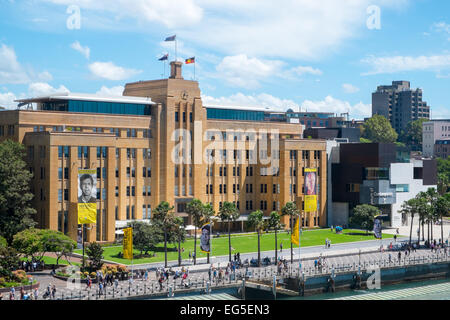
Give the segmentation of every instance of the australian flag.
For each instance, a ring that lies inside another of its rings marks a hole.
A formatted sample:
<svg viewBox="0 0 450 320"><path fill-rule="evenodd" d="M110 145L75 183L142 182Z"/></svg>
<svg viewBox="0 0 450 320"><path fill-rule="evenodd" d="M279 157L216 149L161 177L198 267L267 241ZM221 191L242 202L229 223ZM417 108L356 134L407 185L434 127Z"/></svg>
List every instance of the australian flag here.
<svg viewBox="0 0 450 320"><path fill-rule="evenodd" d="M175 41L176 37L176 35L172 35L174 36L168 37L164 40L166 41Z"/></svg>
<svg viewBox="0 0 450 320"><path fill-rule="evenodd" d="M168 60L168 56L169 54L168 53L166 54L162 57L157 60L161 61Z"/></svg>

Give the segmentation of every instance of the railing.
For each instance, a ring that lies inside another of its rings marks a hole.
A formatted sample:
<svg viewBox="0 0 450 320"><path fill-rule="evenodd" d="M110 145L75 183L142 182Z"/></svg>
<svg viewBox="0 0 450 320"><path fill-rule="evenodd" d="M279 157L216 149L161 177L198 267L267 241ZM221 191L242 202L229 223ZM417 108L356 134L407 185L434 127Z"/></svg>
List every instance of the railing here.
<svg viewBox="0 0 450 320"><path fill-rule="evenodd" d="M302 260L302 267L300 271L298 262L293 264L287 263L286 267L280 268L274 265L263 267L252 267L237 269L227 275L209 277L207 273L197 274L191 273L186 280L181 278L174 279L170 277L160 284L157 280L132 279L131 281L123 281L117 285L106 285L101 291L98 285L88 288L82 283L77 289L59 289L55 297L47 296L44 291L39 295L39 299L72 300L97 300L149 296L165 296L169 297L188 289L208 293L213 289L222 288L228 286L240 286L243 279L272 283L275 274L279 284L283 284L283 280L287 278L302 278L306 279L311 277L349 272L365 272L370 268L376 267L384 268L445 262L450 260L447 252L432 253L428 253L399 258L397 257L389 259L382 255L381 259L364 259L360 262L327 263L320 268L314 266L314 260Z"/></svg>

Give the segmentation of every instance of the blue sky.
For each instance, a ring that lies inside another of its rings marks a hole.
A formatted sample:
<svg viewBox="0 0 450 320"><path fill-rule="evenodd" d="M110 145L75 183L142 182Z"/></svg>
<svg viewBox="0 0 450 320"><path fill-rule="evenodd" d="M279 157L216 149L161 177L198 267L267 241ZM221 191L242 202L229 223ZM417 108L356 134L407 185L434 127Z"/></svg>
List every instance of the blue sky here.
<svg viewBox="0 0 450 320"><path fill-rule="evenodd" d="M201 87L204 104L215 104L270 107L277 110L296 109L341 113L350 111L350 118L360 119L371 115L371 94L378 85L389 84L394 80L410 80L412 87L423 88L425 101L432 107L433 118L450 118L450 2L445 0L320 0L281 0L277 1L253 0L27 0L0 0L0 105L13 108L15 99L64 91L106 94L121 94L125 83L141 80L160 79L163 73L163 63L157 59L168 52L172 61L175 57L174 42L163 42L166 37L177 34L178 59L196 57L196 77ZM183 65L184 79L193 79L194 65Z"/></svg>

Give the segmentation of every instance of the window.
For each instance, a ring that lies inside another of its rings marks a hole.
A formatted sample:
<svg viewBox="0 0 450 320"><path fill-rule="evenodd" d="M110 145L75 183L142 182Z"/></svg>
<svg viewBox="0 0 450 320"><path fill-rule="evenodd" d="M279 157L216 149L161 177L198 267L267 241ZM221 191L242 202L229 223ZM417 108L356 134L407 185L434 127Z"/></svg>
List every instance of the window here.
<svg viewBox="0 0 450 320"><path fill-rule="evenodd" d="M41 180L45 179L45 167L41 167L40 170L40 178Z"/></svg>
<svg viewBox="0 0 450 320"><path fill-rule="evenodd" d="M179 112L175 112L175 122L179 122Z"/></svg>
<svg viewBox="0 0 450 320"><path fill-rule="evenodd" d="M119 195L119 187L117 186L115 186L115 196L118 197Z"/></svg>
<svg viewBox="0 0 450 320"><path fill-rule="evenodd" d="M69 191L68 189L64 189L64 201L69 201Z"/></svg>
<svg viewBox="0 0 450 320"><path fill-rule="evenodd" d="M351 184L346 184L346 192L351 192L353 193L360 192L360 184L350 183Z"/></svg>
<svg viewBox="0 0 450 320"><path fill-rule="evenodd" d="M64 179L69 179L69 169L70 168L66 167L64 169Z"/></svg>
<svg viewBox="0 0 450 320"><path fill-rule="evenodd" d="M63 177L63 168L58 168L58 178L60 181Z"/></svg>

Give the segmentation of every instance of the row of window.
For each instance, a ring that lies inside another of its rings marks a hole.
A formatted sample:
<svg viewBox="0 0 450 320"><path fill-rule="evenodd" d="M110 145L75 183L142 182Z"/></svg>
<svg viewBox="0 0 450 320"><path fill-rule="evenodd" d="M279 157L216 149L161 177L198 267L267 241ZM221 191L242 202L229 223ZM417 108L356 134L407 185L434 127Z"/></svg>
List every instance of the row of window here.
<svg viewBox="0 0 450 320"><path fill-rule="evenodd" d="M13 136L15 135L15 129L14 125L10 125L4 126L6 125L0 125L0 136L6 136L4 135Z"/></svg>
<svg viewBox="0 0 450 320"><path fill-rule="evenodd" d="M290 150L290 160L296 160L298 155L299 150ZM308 150L302 150L302 159L304 160L308 160L310 156L310 151ZM321 151L316 150L312 150L314 159L320 160Z"/></svg>
<svg viewBox="0 0 450 320"><path fill-rule="evenodd" d="M78 159L85 158L89 158L89 153L90 147L86 146L78 146ZM70 146L58 146L58 157L61 158L63 157L68 159L69 155ZM97 153L97 158L107 158L108 152L108 147L96 147ZM131 158L136 159L137 150L136 148L127 148L127 159ZM151 149L147 148L146 149L142 149L143 159L151 159ZM28 149L28 155L30 159L34 159L34 146L30 146ZM45 146L40 147L41 157L45 157ZM119 148L116 148L116 158L119 158L120 150ZM43 153L41 149L41 148L43 148Z"/></svg>

